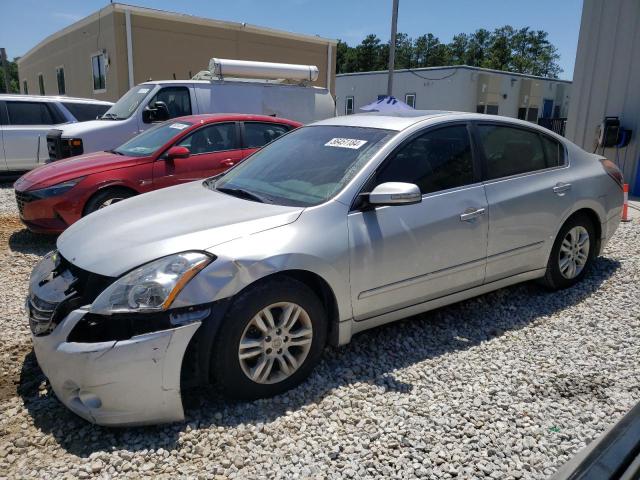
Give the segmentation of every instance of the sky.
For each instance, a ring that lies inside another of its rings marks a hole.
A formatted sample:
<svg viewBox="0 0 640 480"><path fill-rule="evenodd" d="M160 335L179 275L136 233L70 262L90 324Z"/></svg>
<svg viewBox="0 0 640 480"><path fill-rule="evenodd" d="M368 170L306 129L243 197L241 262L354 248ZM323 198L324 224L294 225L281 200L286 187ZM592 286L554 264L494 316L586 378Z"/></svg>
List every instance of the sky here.
<svg viewBox="0 0 640 480"><path fill-rule="evenodd" d="M551 42L558 48L560 66L565 71L559 76L564 79L572 79L583 0L399 0L398 30L414 38L422 34L431 32L445 44L457 33L470 33L479 28L493 29L508 24L518 28L526 26L547 31ZM386 42L390 36L391 0L180 0L128 0L132 4L205 17L246 23L300 33L319 35L323 37L341 39L351 45L357 45L368 33L373 33ZM0 0L0 47L5 47L9 58L22 55L47 36L107 5L107 0Z"/></svg>

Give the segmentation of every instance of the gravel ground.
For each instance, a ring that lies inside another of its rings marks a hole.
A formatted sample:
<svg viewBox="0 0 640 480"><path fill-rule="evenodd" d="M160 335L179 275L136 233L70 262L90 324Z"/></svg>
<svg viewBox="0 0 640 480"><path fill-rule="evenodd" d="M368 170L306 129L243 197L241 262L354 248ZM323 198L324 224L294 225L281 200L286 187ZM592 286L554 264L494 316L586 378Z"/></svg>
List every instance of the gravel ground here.
<svg viewBox="0 0 640 480"><path fill-rule="evenodd" d="M29 271L40 255L53 247L53 240L26 233L15 216L12 190L5 185L0 191L0 279L0 313L3 327L0 334L0 478L109 478L114 476L172 478L495 478L546 478L640 399L640 320L637 303L640 293L640 224L623 224L585 282L567 291L551 294L530 283L513 287L359 335L347 348L329 348L311 378L296 390L275 398L248 403L231 403L206 390L185 395L188 417L185 423L157 427L110 429L93 426L70 413L55 399L35 362L22 307Z"/></svg>

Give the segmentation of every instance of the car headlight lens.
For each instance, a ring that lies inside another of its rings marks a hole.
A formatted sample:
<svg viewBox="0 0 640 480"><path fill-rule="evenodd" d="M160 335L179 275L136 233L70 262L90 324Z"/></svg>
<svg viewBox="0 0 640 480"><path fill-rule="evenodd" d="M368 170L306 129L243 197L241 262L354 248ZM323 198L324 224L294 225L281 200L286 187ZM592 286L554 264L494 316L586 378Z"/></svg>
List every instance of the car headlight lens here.
<svg viewBox="0 0 640 480"><path fill-rule="evenodd" d="M155 312L167 310L178 294L194 276L215 258L210 255L200 252L186 252L161 258L137 268L117 280L99 295L89 309L93 313L110 315L108 314L131 312Z"/></svg>
<svg viewBox="0 0 640 480"><path fill-rule="evenodd" d="M39 199L47 198L57 196L65 193L70 190L82 180L86 177L79 177L79 178L56 184L52 186L36 190L30 191L28 193L33 196Z"/></svg>

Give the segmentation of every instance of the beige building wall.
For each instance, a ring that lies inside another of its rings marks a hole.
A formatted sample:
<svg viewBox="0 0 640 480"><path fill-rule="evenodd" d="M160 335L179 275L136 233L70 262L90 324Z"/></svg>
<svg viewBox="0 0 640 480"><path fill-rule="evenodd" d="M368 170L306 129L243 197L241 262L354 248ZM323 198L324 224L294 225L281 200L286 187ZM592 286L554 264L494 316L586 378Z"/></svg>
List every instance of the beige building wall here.
<svg viewBox="0 0 640 480"><path fill-rule="evenodd" d="M67 95L115 101L129 89L129 80L126 11L130 14L134 84L152 80L188 79L201 70L206 70L211 57L317 65L320 74L314 85L326 87L328 80L332 93L335 88L336 41L230 22L225 22L118 4L111 4L98 12L45 39L18 61L21 89L23 80L27 80L29 94L39 94L37 73L43 72L45 83L45 95L57 95L56 66L64 66ZM109 62L106 78L106 92L93 92L91 55L105 49Z"/></svg>
<svg viewBox="0 0 640 480"><path fill-rule="evenodd" d="M100 16L96 13L46 39L19 60L18 65L21 92L24 93L23 80L27 81L29 94L39 94L38 73L43 74L46 95L58 95L58 88L56 76L56 67L64 66L66 94L70 96L93 98L104 100L116 100L123 86L119 83L122 66L118 64L116 52L114 12L105 13L103 8ZM110 62L106 77L106 91L101 93L93 93L91 56L105 49ZM126 69L126 59L123 67Z"/></svg>

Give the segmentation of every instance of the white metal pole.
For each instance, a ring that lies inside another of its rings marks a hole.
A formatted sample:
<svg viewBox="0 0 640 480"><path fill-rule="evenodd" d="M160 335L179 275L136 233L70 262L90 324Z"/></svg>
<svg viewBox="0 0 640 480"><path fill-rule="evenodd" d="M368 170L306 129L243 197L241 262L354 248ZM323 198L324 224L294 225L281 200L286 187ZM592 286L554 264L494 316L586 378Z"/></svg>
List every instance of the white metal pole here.
<svg viewBox="0 0 640 480"><path fill-rule="evenodd" d="M392 96L393 85L393 81L395 58L396 35L397 31L397 22L398 8L399 0L393 0L392 14L391 33L389 52L388 80L387 95Z"/></svg>
<svg viewBox="0 0 640 480"><path fill-rule="evenodd" d="M133 59L132 42L131 19L131 12L127 9L125 12L126 38L127 50L128 74L129 88L133 88L135 85L134 80Z"/></svg>

